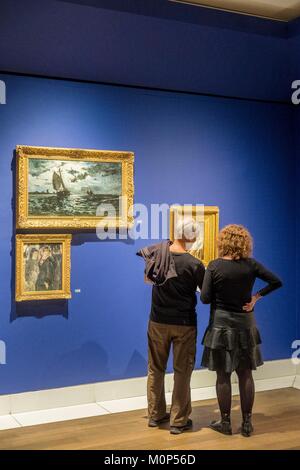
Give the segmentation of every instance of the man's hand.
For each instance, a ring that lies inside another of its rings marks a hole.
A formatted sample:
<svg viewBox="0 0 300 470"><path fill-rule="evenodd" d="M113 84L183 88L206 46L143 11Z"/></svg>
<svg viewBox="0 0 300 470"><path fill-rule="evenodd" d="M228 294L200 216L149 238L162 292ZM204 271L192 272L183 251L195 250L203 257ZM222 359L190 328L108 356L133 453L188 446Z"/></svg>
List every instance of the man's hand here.
<svg viewBox="0 0 300 470"><path fill-rule="evenodd" d="M255 295L253 295L250 302L246 303L243 307L243 310L247 312L249 312L253 311L254 307L256 303L261 297L260 293Z"/></svg>

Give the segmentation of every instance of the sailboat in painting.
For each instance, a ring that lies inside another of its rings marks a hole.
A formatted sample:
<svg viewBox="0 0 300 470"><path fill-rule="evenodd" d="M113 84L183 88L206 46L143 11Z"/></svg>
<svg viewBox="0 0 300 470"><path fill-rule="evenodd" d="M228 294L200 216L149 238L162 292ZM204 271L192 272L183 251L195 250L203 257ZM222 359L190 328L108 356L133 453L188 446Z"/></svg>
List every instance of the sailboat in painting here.
<svg viewBox="0 0 300 470"><path fill-rule="evenodd" d="M28 197L28 214L34 216L43 215L59 217L59 216L68 217L80 216L91 217L96 216L97 210L100 204L110 204L115 210L116 215L119 216L120 210L119 200L122 193L122 166L121 162L113 163L114 162L74 161L47 160L45 159L29 158Z"/></svg>
<svg viewBox="0 0 300 470"><path fill-rule="evenodd" d="M52 183L54 189L58 197L62 198L70 195L70 192L66 187L63 180L61 170L59 167L59 171L58 173L55 171L53 172Z"/></svg>

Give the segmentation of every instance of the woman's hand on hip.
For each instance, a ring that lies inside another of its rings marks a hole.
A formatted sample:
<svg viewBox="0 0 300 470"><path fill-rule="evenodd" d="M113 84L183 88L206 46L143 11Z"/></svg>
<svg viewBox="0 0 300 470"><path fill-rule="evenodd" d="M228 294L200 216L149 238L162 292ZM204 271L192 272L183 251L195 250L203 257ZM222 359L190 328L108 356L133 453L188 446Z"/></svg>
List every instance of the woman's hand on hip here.
<svg viewBox="0 0 300 470"><path fill-rule="evenodd" d="M261 297L261 295L260 294L256 294L251 297L251 301L247 303L243 306L243 310L247 312L249 312L253 311L254 307L256 303Z"/></svg>

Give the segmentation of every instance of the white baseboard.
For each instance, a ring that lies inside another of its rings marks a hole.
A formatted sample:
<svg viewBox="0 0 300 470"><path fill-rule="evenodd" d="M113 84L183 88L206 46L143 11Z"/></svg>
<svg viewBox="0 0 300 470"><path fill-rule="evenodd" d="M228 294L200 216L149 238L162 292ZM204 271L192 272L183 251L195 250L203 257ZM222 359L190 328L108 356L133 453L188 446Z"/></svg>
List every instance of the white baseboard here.
<svg viewBox="0 0 300 470"><path fill-rule="evenodd" d="M35 391L9 395L4 395L0 396L0 415L14 414L42 410L56 409L62 407L81 405L95 403L105 408L115 400L129 399L135 397L142 397L139 401L142 406L146 392L146 377L137 378L95 383L55 389ZM268 361L254 373L254 377L257 391L261 391L268 390L291 387L300 388L300 373L290 359L274 361ZM204 369L194 371L191 383L193 401L206 399L215 397L215 373ZM173 374L167 374L165 382L166 394L170 397L173 386ZM237 379L234 373L232 377L234 395L238 393Z"/></svg>
<svg viewBox="0 0 300 470"><path fill-rule="evenodd" d="M274 378L255 380L255 388L256 392L265 391L267 391L279 389L293 387L294 385L295 377L294 375L292 376L276 377Z"/></svg>
<svg viewBox="0 0 300 470"><path fill-rule="evenodd" d="M300 374L298 375L296 375L294 383L294 388L299 389L300 389Z"/></svg>
<svg viewBox="0 0 300 470"><path fill-rule="evenodd" d="M299 389L300 389L300 363L296 365L296 374L294 382L294 388Z"/></svg>

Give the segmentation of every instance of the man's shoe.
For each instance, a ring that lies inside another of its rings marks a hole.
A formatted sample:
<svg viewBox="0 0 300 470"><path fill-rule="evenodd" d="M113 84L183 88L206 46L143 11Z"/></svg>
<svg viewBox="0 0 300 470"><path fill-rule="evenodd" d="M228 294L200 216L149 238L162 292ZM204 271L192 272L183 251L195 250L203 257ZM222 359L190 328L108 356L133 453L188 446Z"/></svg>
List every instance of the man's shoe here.
<svg viewBox="0 0 300 470"><path fill-rule="evenodd" d="M148 424L149 427L157 427L162 424L169 421L170 419L170 413L166 413L166 415L162 418L158 420L156 420L152 418L149 419Z"/></svg>
<svg viewBox="0 0 300 470"><path fill-rule="evenodd" d="M230 417L231 416L226 414L221 416L221 420L217 421L213 421L208 427L214 430L225 435L232 435L232 430Z"/></svg>
<svg viewBox="0 0 300 470"><path fill-rule="evenodd" d="M183 432L191 429L193 425L193 423L191 419L188 419L187 424L183 426L178 427L174 426L171 426L170 431L170 433L175 435L183 433Z"/></svg>

